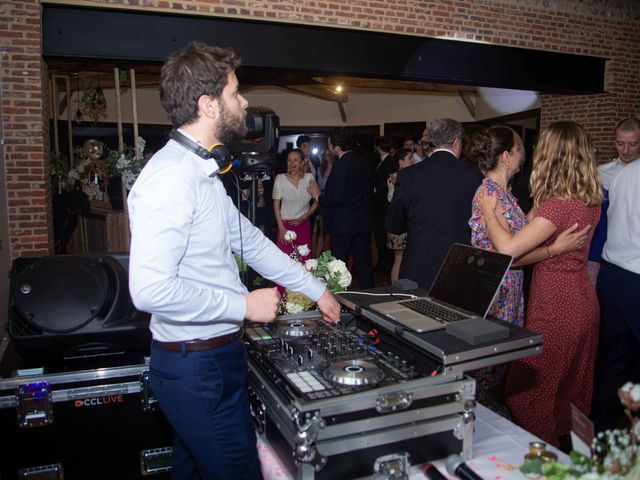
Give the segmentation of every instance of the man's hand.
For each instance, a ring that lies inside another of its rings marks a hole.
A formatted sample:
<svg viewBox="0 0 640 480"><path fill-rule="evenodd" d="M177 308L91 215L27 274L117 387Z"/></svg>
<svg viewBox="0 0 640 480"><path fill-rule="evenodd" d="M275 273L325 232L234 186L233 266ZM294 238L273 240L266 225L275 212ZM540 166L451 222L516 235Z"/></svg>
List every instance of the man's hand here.
<svg viewBox="0 0 640 480"><path fill-rule="evenodd" d="M328 289L325 289L324 293L317 302L318 308L322 312L323 316L323 320L329 323L336 324L340 317L340 306L334 297L329 291Z"/></svg>
<svg viewBox="0 0 640 480"><path fill-rule="evenodd" d="M321 193L319 187L315 181L316 180L309 181L309 185L307 189L311 196L317 201Z"/></svg>
<svg viewBox="0 0 640 480"><path fill-rule="evenodd" d="M280 295L276 287L271 288L266 288L258 289L248 293L245 297L246 299L246 309L245 318L250 321L266 323L272 322L276 315L278 306L280 299Z"/></svg>

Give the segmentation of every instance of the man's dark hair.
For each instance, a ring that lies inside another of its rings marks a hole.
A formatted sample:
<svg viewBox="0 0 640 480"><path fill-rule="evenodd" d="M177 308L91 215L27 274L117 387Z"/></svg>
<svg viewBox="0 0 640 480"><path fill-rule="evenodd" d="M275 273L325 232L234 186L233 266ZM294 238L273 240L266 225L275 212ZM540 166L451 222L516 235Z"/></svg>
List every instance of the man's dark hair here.
<svg viewBox="0 0 640 480"><path fill-rule="evenodd" d="M301 135L297 137L296 141L296 145L299 149L303 143L311 143L311 138L307 135Z"/></svg>
<svg viewBox="0 0 640 480"><path fill-rule="evenodd" d="M183 49L173 53L168 57L161 69L160 98L163 106L167 112L174 127L178 127L192 123L197 119L198 101L203 94L219 99L228 80L228 75L240 66L240 57L231 49L210 46L203 42L192 42Z"/></svg>
<svg viewBox="0 0 640 480"><path fill-rule="evenodd" d="M384 136L379 136L374 139L374 146L379 148L383 151L389 153L392 147L392 143L390 139L388 137Z"/></svg>
<svg viewBox="0 0 640 480"><path fill-rule="evenodd" d="M401 148L394 155L392 160L393 162L393 166L392 171L396 173L399 169L399 161L405 158L408 154L412 154L413 156L413 151L409 149Z"/></svg>
<svg viewBox="0 0 640 480"><path fill-rule="evenodd" d="M329 135L329 139L331 143L334 147L340 147L344 151L351 150L353 147L353 141L351 137L348 133L346 129L342 128L332 129Z"/></svg>

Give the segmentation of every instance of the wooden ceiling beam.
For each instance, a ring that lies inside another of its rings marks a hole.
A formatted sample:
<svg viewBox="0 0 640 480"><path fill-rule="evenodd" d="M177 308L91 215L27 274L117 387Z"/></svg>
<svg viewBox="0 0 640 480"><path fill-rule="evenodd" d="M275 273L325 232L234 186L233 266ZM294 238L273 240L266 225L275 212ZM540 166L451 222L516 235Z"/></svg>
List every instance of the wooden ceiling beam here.
<svg viewBox="0 0 640 480"><path fill-rule="evenodd" d="M300 93L324 100L342 103L346 103L348 99L347 95L333 92L324 86L312 85L287 85L281 87L283 88L298 93Z"/></svg>
<svg viewBox="0 0 640 480"><path fill-rule="evenodd" d="M476 117L476 107L469 93L459 89L458 93L468 111L475 120Z"/></svg>

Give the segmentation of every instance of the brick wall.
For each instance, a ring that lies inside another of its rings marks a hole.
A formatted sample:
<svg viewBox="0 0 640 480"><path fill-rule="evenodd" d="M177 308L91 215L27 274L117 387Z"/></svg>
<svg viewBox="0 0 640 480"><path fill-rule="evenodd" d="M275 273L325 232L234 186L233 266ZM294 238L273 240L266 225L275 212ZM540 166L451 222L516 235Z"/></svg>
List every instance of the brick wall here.
<svg viewBox="0 0 640 480"><path fill-rule="evenodd" d="M334 26L493 43L502 45L607 57L606 94L590 96L542 96L542 127L557 119L575 119L587 127L598 143L602 160L613 157L612 130L618 120L626 116L640 115L640 6L636 0L592 0L585 2L570 0L440 0L428 1L406 0L207 0L194 1L176 0L117 0L109 2L86 0L85 4L158 10ZM52 249L52 240L47 172L48 155L46 68L40 60L39 3L35 0L11 0L0 5L0 47L2 54L2 112L5 128L11 255L39 254Z"/></svg>
<svg viewBox="0 0 640 480"><path fill-rule="evenodd" d="M40 4L33 0L13 1L0 3L0 48L2 59L1 83L2 87L2 111L4 127L5 159L10 249L12 257L27 254L42 255L52 251L53 241L51 214L50 186L48 182L49 135L48 130L48 96L46 67L40 56L41 47L40 34Z"/></svg>

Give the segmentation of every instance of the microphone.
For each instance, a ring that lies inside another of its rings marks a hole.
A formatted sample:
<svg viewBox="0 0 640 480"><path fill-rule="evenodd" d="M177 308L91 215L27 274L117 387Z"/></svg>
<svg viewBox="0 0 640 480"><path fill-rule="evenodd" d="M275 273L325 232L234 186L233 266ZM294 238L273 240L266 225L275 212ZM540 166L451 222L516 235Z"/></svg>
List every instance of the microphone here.
<svg viewBox="0 0 640 480"><path fill-rule="evenodd" d="M430 463L426 463L423 467L422 471L425 476L431 480L448 480L434 465Z"/></svg>
<svg viewBox="0 0 640 480"><path fill-rule="evenodd" d="M451 455L447 458L446 465L447 471L450 475L454 475L458 477L463 480L484 480L474 472L462 459L459 455Z"/></svg>

